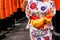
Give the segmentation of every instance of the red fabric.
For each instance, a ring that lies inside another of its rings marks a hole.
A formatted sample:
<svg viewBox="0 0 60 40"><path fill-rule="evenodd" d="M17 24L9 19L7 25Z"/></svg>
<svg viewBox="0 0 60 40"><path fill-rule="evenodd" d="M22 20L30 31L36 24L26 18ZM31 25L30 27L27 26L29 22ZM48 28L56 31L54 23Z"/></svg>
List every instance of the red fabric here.
<svg viewBox="0 0 60 40"><path fill-rule="evenodd" d="M35 16L31 16L31 19L35 20L39 18Z"/></svg>

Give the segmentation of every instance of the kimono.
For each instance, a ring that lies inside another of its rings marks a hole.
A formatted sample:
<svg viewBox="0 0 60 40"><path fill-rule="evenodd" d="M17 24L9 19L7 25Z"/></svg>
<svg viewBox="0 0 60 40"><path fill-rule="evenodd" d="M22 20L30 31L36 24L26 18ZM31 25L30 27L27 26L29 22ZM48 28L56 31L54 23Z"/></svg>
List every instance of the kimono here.
<svg viewBox="0 0 60 40"><path fill-rule="evenodd" d="M53 30L53 26L51 20L54 15L55 15L56 11L54 1L48 0L28 0L28 3L26 7L25 14L26 12L26 16L28 19L28 23L26 27L27 28L31 29L30 30L30 40L52 40L52 34L50 30Z"/></svg>

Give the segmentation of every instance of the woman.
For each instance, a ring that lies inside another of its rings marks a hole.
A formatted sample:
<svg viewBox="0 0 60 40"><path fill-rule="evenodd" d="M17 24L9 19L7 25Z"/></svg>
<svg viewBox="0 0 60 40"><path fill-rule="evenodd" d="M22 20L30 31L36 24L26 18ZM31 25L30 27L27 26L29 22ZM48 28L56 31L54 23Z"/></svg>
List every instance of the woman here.
<svg viewBox="0 0 60 40"><path fill-rule="evenodd" d="M53 30L53 27L51 21L52 18L55 14L55 9L54 2L50 0L51 1L47 0L29 0L28 3L27 7L26 8L26 15L29 20L28 21L27 27L25 27L30 29L30 40L52 40L52 35L50 31L51 30Z"/></svg>

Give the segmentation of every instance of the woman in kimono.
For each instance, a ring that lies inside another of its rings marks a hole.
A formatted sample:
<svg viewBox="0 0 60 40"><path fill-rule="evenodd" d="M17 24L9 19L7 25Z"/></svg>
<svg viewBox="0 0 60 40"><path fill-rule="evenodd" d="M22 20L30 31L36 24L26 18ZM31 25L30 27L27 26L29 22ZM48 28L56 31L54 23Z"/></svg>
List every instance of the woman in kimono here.
<svg viewBox="0 0 60 40"><path fill-rule="evenodd" d="M25 12L26 12L26 16L28 19L28 23L26 28L29 28L30 30L30 40L52 40L52 34L50 30L53 30L53 28L51 20L52 18L55 14L56 10L54 5L54 1L50 0L28 0L28 4L27 4Z"/></svg>

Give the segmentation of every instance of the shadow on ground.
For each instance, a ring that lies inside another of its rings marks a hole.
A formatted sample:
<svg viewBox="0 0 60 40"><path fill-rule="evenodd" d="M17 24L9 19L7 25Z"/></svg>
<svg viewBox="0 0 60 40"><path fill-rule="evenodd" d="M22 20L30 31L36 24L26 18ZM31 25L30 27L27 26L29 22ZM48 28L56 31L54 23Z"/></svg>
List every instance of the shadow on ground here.
<svg viewBox="0 0 60 40"><path fill-rule="evenodd" d="M9 34L4 35L7 36L3 39L1 40L30 40L29 35L29 30L26 29L27 19L26 19L22 21L19 26L16 26L16 28L8 33Z"/></svg>

